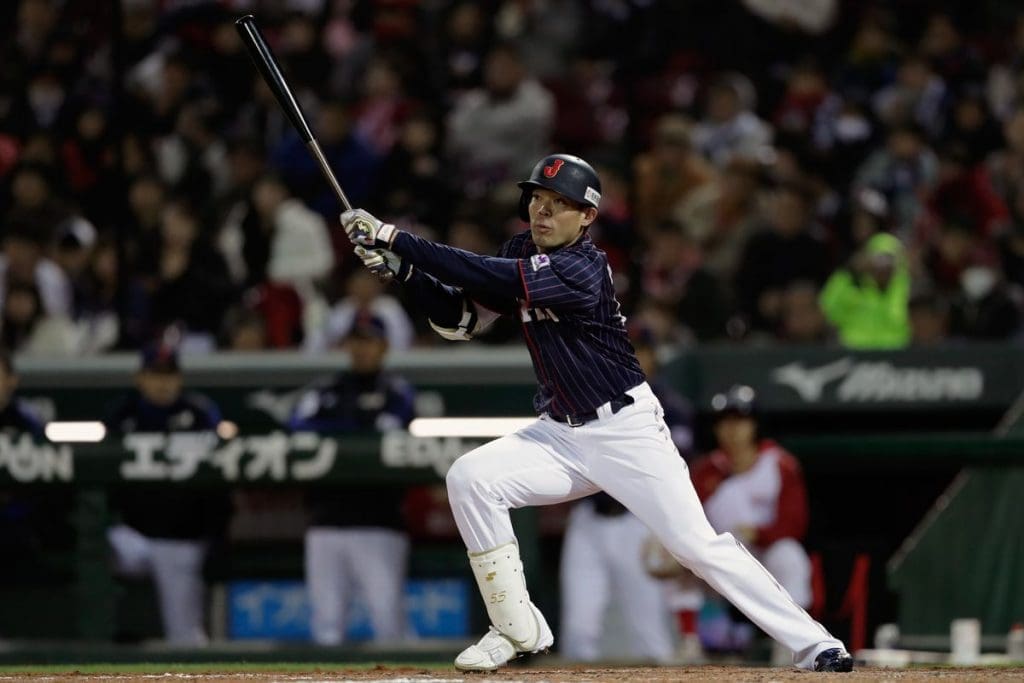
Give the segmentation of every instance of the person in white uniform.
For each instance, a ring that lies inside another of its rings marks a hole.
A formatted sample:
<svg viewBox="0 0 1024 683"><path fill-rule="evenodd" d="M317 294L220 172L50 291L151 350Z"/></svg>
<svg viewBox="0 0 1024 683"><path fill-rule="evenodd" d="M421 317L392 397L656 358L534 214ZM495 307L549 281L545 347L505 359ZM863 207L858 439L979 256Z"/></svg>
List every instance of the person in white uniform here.
<svg viewBox="0 0 1024 683"><path fill-rule="evenodd" d="M511 508L558 503L605 491L638 517L674 557L736 605L752 621L794 653L794 665L820 671L851 671L854 663L841 642L807 614L731 533L718 534L709 524L663 417L663 408L648 385L627 337L606 256L592 241L587 230L597 217L601 186L594 168L578 157L556 153L539 161L528 180L521 182L519 215L530 227L503 244L495 258L440 245L384 223L362 209L343 212L341 222L358 255L370 269L404 283L437 331L447 339L466 340L502 313L520 320L540 387L533 403L539 418L527 426L457 458L446 477L450 503L491 622L488 633L457 656L454 666L465 671L491 671L522 654L545 651L555 640L543 614L531 601L509 512Z"/></svg>

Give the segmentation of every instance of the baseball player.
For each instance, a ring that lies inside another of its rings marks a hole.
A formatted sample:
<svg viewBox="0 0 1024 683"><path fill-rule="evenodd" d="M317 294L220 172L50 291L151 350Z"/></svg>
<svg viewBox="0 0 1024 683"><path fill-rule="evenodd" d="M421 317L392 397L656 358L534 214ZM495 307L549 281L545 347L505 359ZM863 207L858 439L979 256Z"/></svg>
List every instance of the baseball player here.
<svg viewBox="0 0 1024 683"><path fill-rule="evenodd" d="M313 640L319 645L338 645L344 640L346 615L354 594L359 593L368 607L375 640L394 641L405 636L403 594L409 546L401 511L404 494L402 488L362 486L355 488L319 487L306 492L312 520L305 534L305 571L312 612L311 625ZM329 384L312 387L300 397L289 422L290 429L323 433L384 432L406 427L414 415L414 391L405 380L382 369L388 348L386 323L380 318L364 311L356 315L345 343L351 362L350 370L338 373Z"/></svg>
<svg viewBox="0 0 1024 683"><path fill-rule="evenodd" d="M117 572L129 576L152 576L156 587L165 637L170 644L185 646L201 646L209 643L204 623L204 587L203 568L211 540L222 534L230 513L230 500L225 492L164 485L148 487L137 485L113 492L112 503L121 521L107 530ZM175 347L162 341L149 344L142 350L142 366L136 376L137 389L126 396L106 422L108 430L122 434L137 432L213 432L220 421L220 409L203 395L183 391L183 380Z"/></svg>
<svg viewBox="0 0 1024 683"><path fill-rule="evenodd" d="M821 671L851 671L852 659L841 643L810 617L730 533L717 534L707 520L663 418L662 407L650 389L629 343L605 254L595 246L587 231L598 215L601 187L594 168L578 157L556 153L539 161L521 187L519 215L530 227L501 246L497 257L483 256L437 244L383 223L362 209L344 212L340 221L367 267L393 276L411 289L436 332L451 340L469 340L501 314L519 319L540 385L533 404L539 418L525 428L471 451L454 462L446 477L450 503L492 625L480 641L457 655L455 667L467 671L491 671L522 654L547 650L555 639L543 615L530 599L509 514L511 508L564 502L604 490L638 517L678 561L708 582L761 628L792 651L796 666Z"/></svg>

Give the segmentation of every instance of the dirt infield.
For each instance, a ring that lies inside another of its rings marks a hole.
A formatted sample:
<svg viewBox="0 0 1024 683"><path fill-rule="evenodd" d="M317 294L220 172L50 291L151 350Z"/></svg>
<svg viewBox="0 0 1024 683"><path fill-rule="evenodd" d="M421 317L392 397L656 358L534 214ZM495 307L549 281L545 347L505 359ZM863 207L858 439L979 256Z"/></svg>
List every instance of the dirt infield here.
<svg viewBox="0 0 1024 683"><path fill-rule="evenodd" d="M0 674L0 682L26 680L38 683L45 681L107 681L121 683L137 681L195 681L199 683L259 683L279 681L289 683L333 683L345 681L465 682L472 683L487 681L561 682L574 683L616 681L652 681L656 682L713 680L762 682L789 681L839 680L849 683L884 681L914 682L957 681L1020 680L1024 677L1024 667L930 668L895 669L862 667L849 674L820 674L782 668L764 668L728 666L590 668L586 667L546 667L512 668L493 674L462 674L453 668L449 670L428 669L419 667L379 666L359 670L343 668L312 668L307 672L284 671L220 672L214 670L185 672L112 674L76 672L72 666L65 672Z"/></svg>

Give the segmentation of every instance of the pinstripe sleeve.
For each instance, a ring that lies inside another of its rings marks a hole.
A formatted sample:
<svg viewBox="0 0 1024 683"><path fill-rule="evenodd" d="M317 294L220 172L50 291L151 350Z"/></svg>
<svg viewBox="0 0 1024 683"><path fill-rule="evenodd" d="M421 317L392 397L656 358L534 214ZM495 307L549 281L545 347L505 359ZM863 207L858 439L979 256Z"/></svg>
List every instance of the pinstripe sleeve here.
<svg viewBox="0 0 1024 683"><path fill-rule="evenodd" d="M572 252L556 252L552 254L536 254L527 259L519 259L518 266L529 306L572 310L593 308L599 301L603 280L608 277L602 259L591 258Z"/></svg>
<svg viewBox="0 0 1024 683"><path fill-rule="evenodd" d="M462 316L464 305L464 294L460 289L443 284L435 278L421 270L415 269L405 285L419 309L426 313L428 318L442 327L457 327Z"/></svg>
<svg viewBox="0 0 1024 683"><path fill-rule="evenodd" d="M483 256L426 240L400 230L391 247L393 251L442 282L449 285L461 287L468 291L504 298L523 298L523 287L517 259Z"/></svg>

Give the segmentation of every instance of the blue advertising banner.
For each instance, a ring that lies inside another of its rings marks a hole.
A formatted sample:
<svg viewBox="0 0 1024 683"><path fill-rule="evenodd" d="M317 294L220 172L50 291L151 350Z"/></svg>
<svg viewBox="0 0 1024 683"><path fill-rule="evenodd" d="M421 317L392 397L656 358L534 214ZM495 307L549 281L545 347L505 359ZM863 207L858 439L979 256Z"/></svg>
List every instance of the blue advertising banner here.
<svg viewBox="0 0 1024 683"><path fill-rule="evenodd" d="M229 583L227 592L228 635L232 640L260 639L298 641L310 641L310 605L304 582L296 580L270 580L264 581L244 580ZM414 579L407 581L405 592L408 629L413 638L453 638L466 636L468 632L469 589L464 579ZM348 608L346 640L353 643L373 638L373 629L365 603L357 597Z"/></svg>

